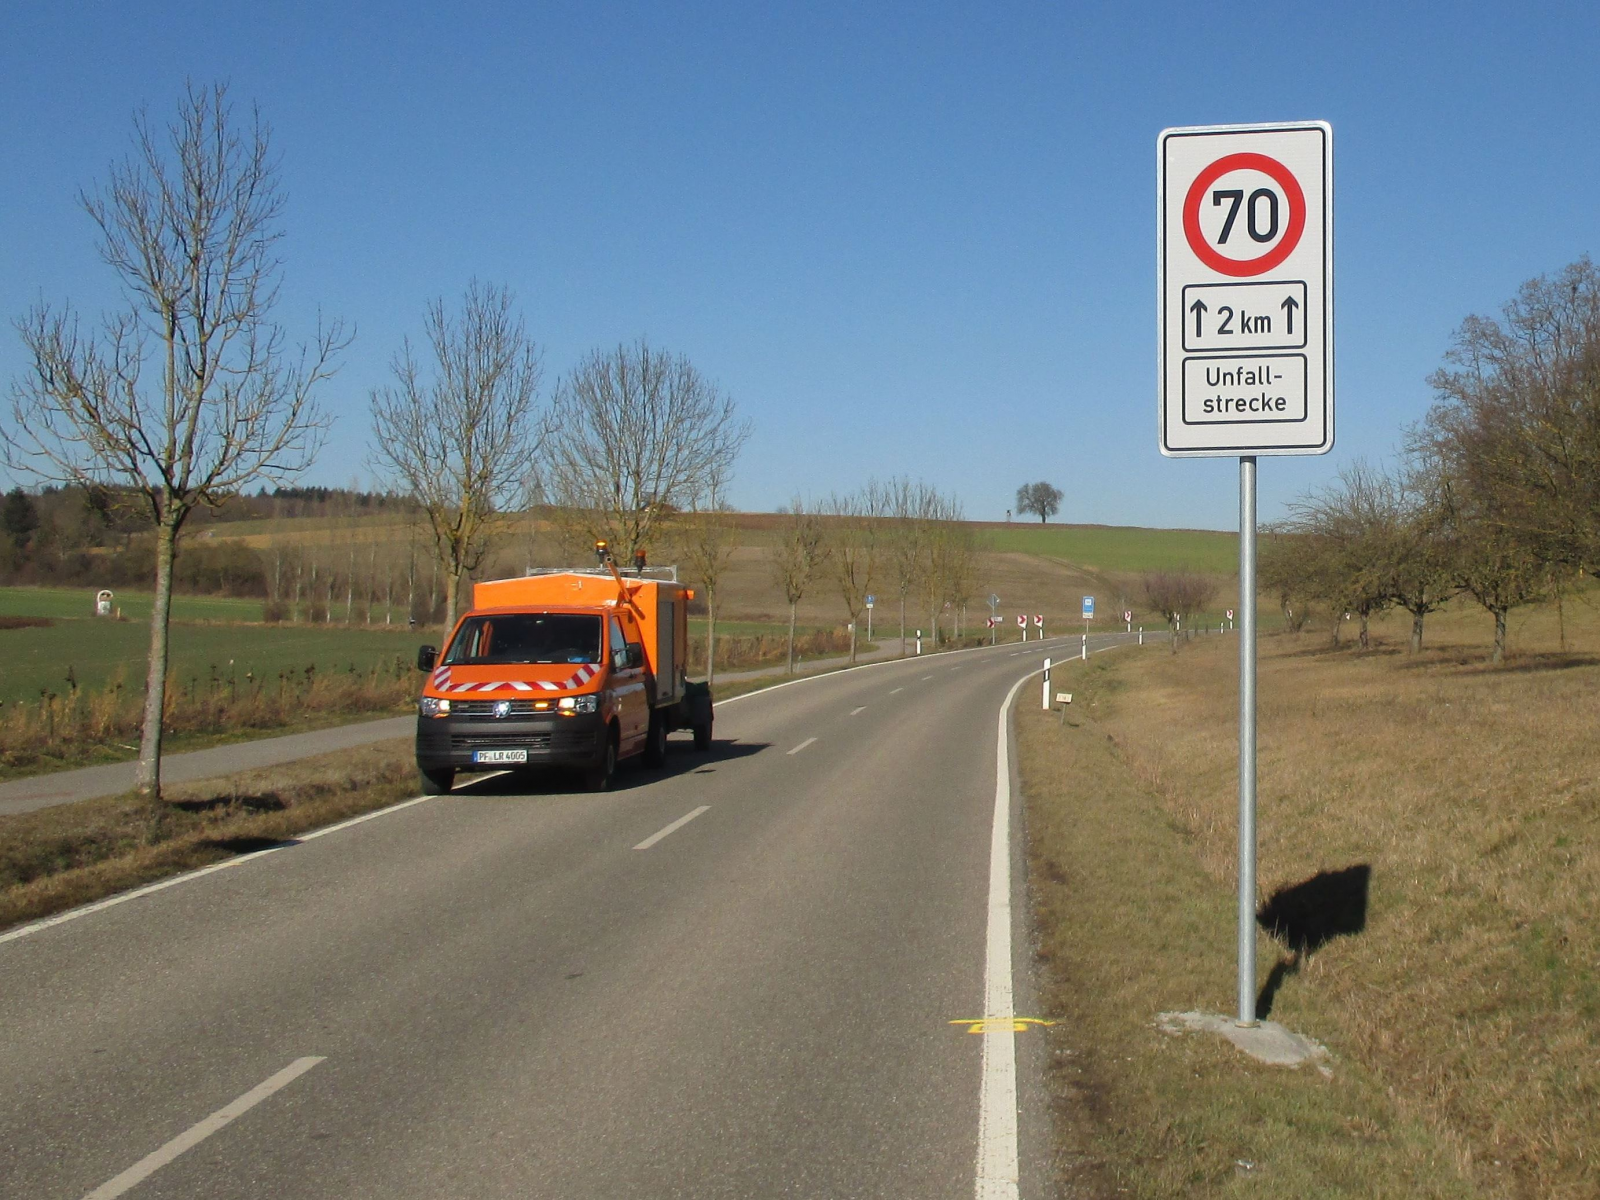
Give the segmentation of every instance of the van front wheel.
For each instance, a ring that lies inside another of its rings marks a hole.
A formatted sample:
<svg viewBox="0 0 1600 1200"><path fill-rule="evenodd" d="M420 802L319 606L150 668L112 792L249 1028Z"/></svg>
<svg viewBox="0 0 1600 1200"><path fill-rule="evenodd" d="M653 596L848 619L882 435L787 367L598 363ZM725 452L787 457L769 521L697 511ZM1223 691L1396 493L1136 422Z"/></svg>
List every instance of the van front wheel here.
<svg viewBox="0 0 1600 1200"><path fill-rule="evenodd" d="M617 760L617 740L614 729L607 733L595 762L587 771L584 779L586 790L592 792L603 792L609 790L615 772Z"/></svg>
<svg viewBox="0 0 1600 1200"><path fill-rule="evenodd" d="M419 768L421 779L421 789L424 795L443 795L451 792L455 773L454 768L431 769Z"/></svg>

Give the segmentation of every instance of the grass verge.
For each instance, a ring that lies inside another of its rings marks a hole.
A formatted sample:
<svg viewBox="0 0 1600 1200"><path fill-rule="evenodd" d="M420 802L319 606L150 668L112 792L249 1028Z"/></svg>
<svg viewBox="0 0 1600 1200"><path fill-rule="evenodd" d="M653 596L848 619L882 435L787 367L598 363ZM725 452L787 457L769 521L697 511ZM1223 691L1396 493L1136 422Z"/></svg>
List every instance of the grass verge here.
<svg viewBox="0 0 1600 1200"><path fill-rule="evenodd" d="M1086 1094L1096 1097L1106 1151L1139 1195L1230 1194L1229 1155L1273 1173L1279 1195L1457 1195L1570 1198L1600 1196L1600 934L1589 913L1600 882L1600 754L1591 726L1600 696L1600 658L1544 646L1543 618L1530 622L1504 668L1487 664L1484 623L1463 615L1431 625L1433 648L1406 655L1402 629L1380 633L1370 653L1331 649L1323 635L1264 639L1259 673L1259 903L1281 894L1305 899L1354 868L1363 874L1361 918L1296 955L1259 936L1258 977L1270 1017L1328 1044L1337 1057L1333 1082L1251 1066L1227 1046L1169 1042L1148 1027L1156 1011L1193 1008L1231 1011L1236 840L1236 643L1223 638L1092 663L1076 686L1090 701L1069 724L1025 710L1018 714L1038 909L1056 1004L1087 1027L1061 1044L1082 1054ZM1326 899L1309 902L1312 917L1332 916Z"/></svg>
<svg viewBox="0 0 1600 1200"><path fill-rule="evenodd" d="M1251 1195L1457 1197L1474 1194L1459 1178L1452 1152L1423 1123L1402 1113L1378 1078L1324 1024L1300 1030L1333 1043L1335 1058L1330 1079L1311 1067L1289 1070L1256 1064L1220 1038L1167 1035L1154 1028L1158 1012L1174 1010L1228 1011L1233 990L1233 895L1195 856L1192 835L1137 778L1093 715L1121 691L1120 662L1105 658L1057 673L1056 679L1076 696L1067 720L1022 701L1017 708L1019 763L1027 807L1031 891L1046 1014L1060 1023L1047 1030L1060 1153L1075 1186L1092 1194L1176 1197Z"/></svg>
<svg viewBox="0 0 1600 1200"><path fill-rule="evenodd" d="M171 786L162 802L144 801L132 794L62 805L0 818L0 928L35 920L179 873L257 850L319 827L409 798L417 793L415 765L410 742L402 739L215 780Z"/></svg>

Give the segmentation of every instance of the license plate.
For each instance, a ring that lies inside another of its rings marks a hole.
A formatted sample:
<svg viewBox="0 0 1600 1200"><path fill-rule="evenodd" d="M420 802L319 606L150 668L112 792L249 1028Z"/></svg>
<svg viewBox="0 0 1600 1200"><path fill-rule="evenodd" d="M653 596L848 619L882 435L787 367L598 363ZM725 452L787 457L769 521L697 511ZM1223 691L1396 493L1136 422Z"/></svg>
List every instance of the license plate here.
<svg viewBox="0 0 1600 1200"><path fill-rule="evenodd" d="M478 750L474 752L473 758L474 764L519 764L527 762L527 749L494 749L492 750Z"/></svg>

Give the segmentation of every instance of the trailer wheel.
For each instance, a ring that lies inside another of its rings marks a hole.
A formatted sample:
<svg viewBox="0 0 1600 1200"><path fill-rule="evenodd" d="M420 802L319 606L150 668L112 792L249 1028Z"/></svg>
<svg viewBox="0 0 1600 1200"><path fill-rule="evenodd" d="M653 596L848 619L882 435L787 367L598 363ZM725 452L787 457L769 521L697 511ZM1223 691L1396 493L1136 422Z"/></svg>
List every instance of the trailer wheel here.
<svg viewBox="0 0 1600 1200"><path fill-rule="evenodd" d="M452 768L447 767L433 770L419 768L421 779L421 789L424 795L443 795L451 792L456 771Z"/></svg>
<svg viewBox="0 0 1600 1200"><path fill-rule="evenodd" d="M644 756L645 765L652 768L659 768L665 765L667 754L668 725L664 713L652 712L650 719Z"/></svg>
<svg viewBox="0 0 1600 1200"><path fill-rule="evenodd" d="M614 728L608 731L595 763L585 772L584 783L587 792L603 792L610 789L617 764L617 738Z"/></svg>
<svg viewBox="0 0 1600 1200"><path fill-rule="evenodd" d="M708 715L704 722L695 726L693 732L695 750L703 752L711 749L713 724L712 717Z"/></svg>

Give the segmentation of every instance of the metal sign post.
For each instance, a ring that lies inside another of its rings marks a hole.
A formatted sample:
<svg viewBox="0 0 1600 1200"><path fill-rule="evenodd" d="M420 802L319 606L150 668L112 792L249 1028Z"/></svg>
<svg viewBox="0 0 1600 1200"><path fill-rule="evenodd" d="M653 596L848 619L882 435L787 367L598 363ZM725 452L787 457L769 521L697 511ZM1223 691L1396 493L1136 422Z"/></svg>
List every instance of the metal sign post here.
<svg viewBox="0 0 1600 1200"><path fill-rule="evenodd" d="M1255 456L1240 458L1240 603L1241 625L1239 664L1239 778L1238 975L1237 992L1239 1023L1251 1026L1257 1022L1255 973L1256 825L1256 685L1257 671L1256 574L1257 478Z"/></svg>
<svg viewBox="0 0 1600 1200"><path fill-rule="evenodd" d="M1256 1025L1256 919L1257 455L1328 453L1334 439L1331 127L1322 121L1297 123L1167 129L1158 137L1158 212L1159 450L1168 457L1240 457L1239 827L1237 933L1239 1025Z"/></svg>

